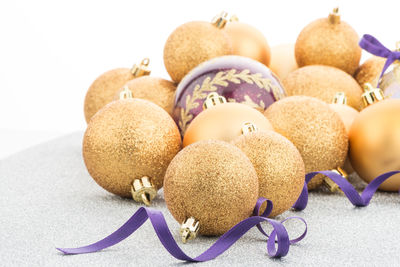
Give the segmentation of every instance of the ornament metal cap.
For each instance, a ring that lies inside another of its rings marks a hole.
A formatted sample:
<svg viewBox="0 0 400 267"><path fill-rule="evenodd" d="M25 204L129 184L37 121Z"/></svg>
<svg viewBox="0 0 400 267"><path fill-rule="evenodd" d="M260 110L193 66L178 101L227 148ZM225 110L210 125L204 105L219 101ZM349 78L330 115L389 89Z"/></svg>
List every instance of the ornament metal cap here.
<svg viewBox="0 0 400 267"><path fill-rule="evenodd" d="M323 181L324 185L327 187L330 192L336 192L340 190L340 187L328 177L325 177ZM336 173L342 176L343 178L348 179L348 174L341 168L339 167L336 169L331 170L331 171Z"/></svg>
<svg viewBox="0 0 400 267"><path fill-rule="evenodd" d="M332 101L333 104L341 104L346 105L347 103L347 98L344 92L337 92L334 97Z"/></svg>
<svg viewBox="0 0 400 267"><path fill-rule="evenodd" d="M150 62L149 58L144 58L139 65L135 64L133 66L131 70L131 74L132 72L133 76L138 77L149 75L151 72L151 70L147 68Z"/></svg>
<svg viewBox="0 0 400 267"><path fill-rule="evenodd" d="M180 232L183 244L184 243L185 243L189 240L195 239L197 235L200 227L199 222L193 217L189 217L183 222L180 228Z"/></svg>
<svg viewBox="0 0 400 267"><path fill-rule="evenodd" d="M222 29L226 25L227 21L228 12L222 11L221 13L215 16L212 20L212 24L216 27Z"/></svg>
<svg viewBox="0 0 400 267"><path fill-rule="evenodd" d="M362 95L362 99L365 107L375 103L379 101L384 100L384 94L382 90L378 88L374 88L370 83L365 83L364 86L364 91L365 91Z"/></svg>
<svg viewBox="0 0 400 267"><path fill-rule="evenodd" d="M259 131L258 130L258 129L256 125L250 122L245 122L243 125L241 130L243 135L253 132Z"/></svg>
<svg viewBox="0 0 400 267"><path fill-rule="evenodd" d="M329 14L328 18L330 22L330 23L335 24L339 23L340 21L339 7L337 7L333 9L333 11Z"/></svg>
<svg viewBox="0 0 400 267"><path fill-rule="evenodd" d="M231 22L238 22L239 20L238 16L234 14L234 15L231 16L229 20Z"/></svg>
<svg viewBox="0 0 400 267"><path fill-rule="evenodd" d="M131 187L131 192L133 199L137 202L143 202L145 205L150 206L151 202L155 197L157 193L157 192L149 177L145 176L143 178L137 179L134 180Z"/></svg>
<svg viewBox="0 0 400 267"><path fill-rule="evenodd" d="M203 104L203 110L204 110L217 105L226 103L227 102L225 97L222 96L217 93L214 92L209 94L208 95L204 103Z"/></svg>
<svg viewBox="0 0 400 267"><path fill-rule="evenodd" d="M119 96L120 100L125 99L132 99L133 97L132 91L130 90L128 86L125 85Z"/></svg>

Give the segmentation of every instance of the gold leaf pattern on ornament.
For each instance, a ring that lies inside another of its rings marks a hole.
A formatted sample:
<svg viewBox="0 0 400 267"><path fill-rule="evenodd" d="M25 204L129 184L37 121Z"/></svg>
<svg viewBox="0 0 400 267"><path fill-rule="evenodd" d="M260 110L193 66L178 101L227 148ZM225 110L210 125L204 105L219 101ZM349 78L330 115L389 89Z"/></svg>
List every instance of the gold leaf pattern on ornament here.
<svg viewBox="0 0 400 267"><path fill-rule="evenodd" d="M232 70L218 72L212 79L208 77L204 79L201 85L197 84L194 89L192 95L188 95L185 102L186 106L185 108L181 110L179 125L183 133L186 131L189 122L193 119L193 115L189 113L194 109L198 108L200 104L198 101L206 98L209 93L217 91L216 85L224 87L228 86L230 82L236 84L240 84L242 81L248 84L256 84L260 89L264 89L268 93L272 92L276 100L282 98L282 94L279 88L272 84L271 80L267 78L263 78L261 73L251 74L249 69L245 69L238 73L237 74L235 69L230 69ZM249 96L245 97L245 102L257 109L261 110L265 110L265 103L262 101L258 104L253 101Z"/></svg>

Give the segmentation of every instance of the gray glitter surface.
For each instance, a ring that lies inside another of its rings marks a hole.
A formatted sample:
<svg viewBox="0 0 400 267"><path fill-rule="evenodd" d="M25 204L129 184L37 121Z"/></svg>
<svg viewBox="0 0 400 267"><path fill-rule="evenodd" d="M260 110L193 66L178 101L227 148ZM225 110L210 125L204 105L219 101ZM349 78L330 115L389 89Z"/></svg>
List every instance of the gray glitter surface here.
<svg viewBox="0 0 400 267"><path fill-rule="evenodd" d="M130 200L117 197L106 192L92 180L87 172L82 159L81 150L82 133L75 133L31 148L0 161L0 266L9 266L169 266L185 264L170 256L157 239L150 222L146 222L138 231L121 243L100 252L84 255L64 256L54 248L82 246L101 239L115 230L127 220L137 209L139 205ZM280 218L296 215L305 218L309 226L309 232L306 238L298 244L291 247L288 256L281 259L272 259L267 256L265 239L256 229L252 229L225 253L213 261L196 264L200 266L237 266L241 265L254 266L258 265L279 266L365 266L400 266L400 196L396 193L377 193L367 208L354 208L343 195L321 191L311 193L308 208L302 212L287 211ZM195 257L209 247L217 239L202 237L184 245L179 241L178 230L179 226L166 209L161 193L152 207L162 210L174 236L185 252ZM286 224L290 234L294 236L303 231L303 226L298 221L291 221ZM351 177L358 189L366 186L356 177Z"/></svg>

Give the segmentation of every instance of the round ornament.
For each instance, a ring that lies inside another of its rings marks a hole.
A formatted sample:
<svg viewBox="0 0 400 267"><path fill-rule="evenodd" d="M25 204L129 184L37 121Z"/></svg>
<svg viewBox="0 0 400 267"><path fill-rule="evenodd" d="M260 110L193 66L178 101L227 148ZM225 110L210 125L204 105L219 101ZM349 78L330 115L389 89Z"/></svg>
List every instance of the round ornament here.
<svg viewBox="0 0 400 267"><path fill-rule="evenodd" d="M339 69L327 66L319 65L313 65L300 68L289 74L283 81L284 87L288 95L304 95L319 98L327 103L331 103L332 97L337 92L344 92L347 97L348 105L360 111L363 107L361 95L362 95L362 89L354 79L354 78L343 71Z"/></svg>
<svg viewBox="0 0 400 267"><path fill-rule="evenodd" d="M85 133L83 141L83 158L89 173L98 184L111 193L124 197L132 197L137 201L141 201L147 204L154 198L158 189L162 187L164 175L169 163L181 148L181 140L179 132L172 118L160 107L148 101L139 99L122 99L108 104L92 118Z"/></svg>
<svg viewBox="0 0 400 267"><path fill-rule="evenodd" d="M207 140L211 139L229 142L241 135L241 131L243 124L250 121L257 125L260 130L273 130L272 126L262 113L246 105L238 103L227 103L224 97L220 96L216 93L210 93L204 105L205 110L196 117L187 129L183 139L183 145L184 147L201 140Z"/></svg>
<svg viewBox="0 0 400 267"><path fill-rule="evenodd" d="M220 56L231 54L232 48L231 42L226 32L222 30L227 22L226 18L227 14L223 13L212 20L214 21L212 23L200 21L195 21L186 23L180 26L171 33L166 42L164 48L164 65L172 80L178 83L189 71L201 63L210 59Z"/></svg>
<svg viewBox="0 0 400 267"><path fill-rule="evenodd" d="M371 85L376 87L378 84L379 78L385 64L386 60L386 59L381 57L373 56L364 62L356 71L354 75L355 78L359 84L359 85L363 87L365 83L370 83Z"/></svg>
<svg viewBox="0 0 400 267"><path fill-rule="evenodd" d="M291 208L298 198L304 186L305 174L305 169L303 160L299 152L293 144L287 139L281 135L272 131L261 132L256 130L243 130L244 134L235 139L232 143L241 149L245 153L252 163L257 173L259 184L259 197L263 197L269 199L273 202L273 209L270 216L273 217L278 215ZM249 128L247 124L245 129L256 129L255 127Z"/></svg>
<svg viewBox="0 0 400 267"><path fill-rule="evenodd" d="M356 118L359 114L359 112L353 108L347 105L347 99L344 93L342 92L338 92L333 99L332 103L328 105L340 116L340 117L346 129L346 132L349 136L350 129L352 124ZM354 169L353 169L349 160L348 157L347 157L345 162L343 166L344 171L349 174L354 172ZM332 185L336 188L338 186L336 185Z"/></svg>
<svg viewBox="0 0 400 267"><path fill-rule="evenodd" d="M251 162L242 151L233 145L225 142L214 140L204 140L184 148L171 162L166 173L164 183L164 195L167 206L173 216L182 226L181 231L183 242L195 237L197 230L200 234L210 236L223 234L242 220L250 216L257 200L258 194L258 181L257 174Z"/></svg>
<svg viewBox="0 0 400 267"><path fill-rule="evenodd" d="M389 171L399 170L400 160L400 99L389 99L383 100L383 93L378 89L371 89L364 94L365 102L369 105L359 113L361 114L355 120L351 127L349 136L350 146L349 154L352 166L362 179L368 183L379 175ZM398 174L385 181L379 188L386 191L398 191L400 187L400 175Z"/></svg>
<svg viewBox="0 0 400 267"><path fill-rule="evenodd" d="M150 70L148 69L149 59L145 57L139 65L134 65L131 69L127 68L118 68L104 73L97 78L92 84L87 91L84 103L84 112L86 121L88 124L93 115L107 104L113 101L115 95L121 87L129 81L135 78L146 75L150 75Z"/></svg>
<svg viewBox="0 0 400 267"><path fill-rule="evenodd" d="M294 44L280 44L282 45L273 46L271 49L271 61L269 67L280 79L284 79L291 72L298 69L298 65L296 61L294 53L295 49L294 48Z"/></svg>
<svg viewBox="0 0 400 267"><path fill-rule="evenodd" d="M172 115L173 106L176 87L176 85L172 82L161 78L148 76L142 76L144 77L137 78L127 82L117 93L114 97L114 100L120 99L120 95L123 91L128 90L131 92L133 97L147 100L152 102L156 104L161 107L171 115Z"/></svg>
<svg viewBox="0 0 400 267"><path fill-rule="evenodd" d="M285 96L284 90L277 77L264 65L256 61L249 58L237 56L224 56L207 61L191 71L181 82L176 90L175 105L173 116L179 127L183 135L193 119L202 111L202 106L206 98L209 93L215 92L225 97L228 102L235 102L242 103L262 111L266 109L269 105Z"/></svg>
<svg viewBox="0 0 400 267"><path fill-rule="evenodd" d="M296 42L295 49L295 54L297 62L300 67L310 65L327 65L341 69L352 76L358 67L361 56L361 49L358 44L359 38L357 34L353 28L345 22L340 20L340 16L338 13L338 7L329 15L329 17L316 20L305 27L301 32Z"/></svg>
<svg viewBox="0 0 400 267"><path fill-rule="evenodd" d="M283 99L271 105L264 113L273 126L275 131L281 134L291 141L299 151L302 156L305 166L306 173L317 171L335 169L342 166L347 156L348 144L348 139L344 125L339 116L325 103L313 97L301 96L292 96ZM322 184L324 176L315 176L308 185L311 190Z"/></svg>
<svg viewBox="0 0 400 267"><path fill-rule="evenodd" d="M263 34L259 30L252 26L244 23L240 22L236 16L232 16L229 24L228 22L224 29L228 35L231 40L233 48L232 53L234 55L242 56L251 58L262 63L267 66L269 65L271 52L267 41Z"/></svg>

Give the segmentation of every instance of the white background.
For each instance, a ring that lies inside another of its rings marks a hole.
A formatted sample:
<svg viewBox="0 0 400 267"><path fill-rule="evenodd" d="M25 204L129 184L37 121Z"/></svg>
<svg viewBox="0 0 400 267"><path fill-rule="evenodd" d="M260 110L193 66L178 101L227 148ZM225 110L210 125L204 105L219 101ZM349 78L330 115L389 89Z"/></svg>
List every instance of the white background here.
<svg viewBox="0 0 400 267"><path fill-rule="evenodd" d="M86 125L83 114L83 103L86 90L97 76L106 71L118 67L130 67L144 57L149 57L153 76L168 77L163 65L162 56L164 43L170 33L180 24L194 20L208 20L221 11L226 11L230 14L236 14L241 21L257 27L266 37L270 45L294 42L302 28L314 19L327 16L334 6L339 6L342 19L351 24L360 35L367 33L374 35L390 48L394 48L395 42L400 40L400 22L399 17L400 1L249 1L204 1L56 1L9 1L1 0L0 5L0 156L57 135L85 129Z"/></svg>

